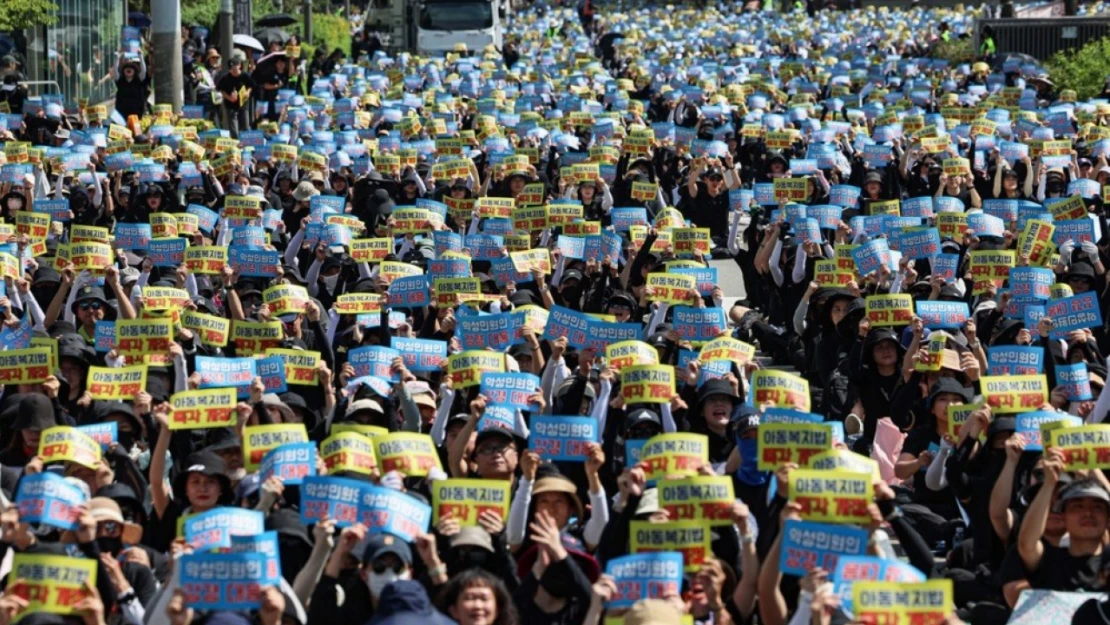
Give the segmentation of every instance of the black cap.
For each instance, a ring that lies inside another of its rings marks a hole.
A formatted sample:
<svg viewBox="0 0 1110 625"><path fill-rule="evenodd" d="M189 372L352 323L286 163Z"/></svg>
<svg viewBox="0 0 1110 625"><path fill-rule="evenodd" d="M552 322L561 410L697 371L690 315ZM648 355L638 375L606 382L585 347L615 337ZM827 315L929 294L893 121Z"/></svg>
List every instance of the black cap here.
<svg viewBox="0 0 1110 625"><path fill-rule="evenodd" d="M956 378L944 377L937 380L930 389L928 400L928 404L930 409L938 394L954 394L958 395L962 398L964 403L970 402L972 398L971 389L963 386Z"/></svg>
<svg viewBox="0 0 1110 625"><path fill-rule="evenodd" d="M732 385L726 380L722 378L707 380L698 390L697 400L699 404L704 403L709 397L717 395L724 395L734 404L738 403L740 400L733 389Z"/></svg>

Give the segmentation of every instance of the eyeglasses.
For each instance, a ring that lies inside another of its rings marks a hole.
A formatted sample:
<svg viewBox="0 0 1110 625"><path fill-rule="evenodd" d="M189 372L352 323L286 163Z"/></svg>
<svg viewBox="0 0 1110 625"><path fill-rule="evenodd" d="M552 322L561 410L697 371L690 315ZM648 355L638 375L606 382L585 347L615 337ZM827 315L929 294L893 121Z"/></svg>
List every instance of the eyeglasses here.
<svg viewBox="0 0 1110 625"><path fill-rule="evenodd" d="M616 313L629 313L632 311L628 306L619 304L612 304L608 307L610 311Z"/></svg>
<svg viewBox="0 0 1110 625"><path fill-rule="evenodd" d="M372 563L372 570L377 574L382 574L391 569L396 574L401 574L404 569L404 564L399 561L394 563L392 567L387 566L385 562L380 561Z"/></svg>
<svg viewBox="0 0 1110 625"><path fill-rule="evenodd" d="M86 311L91 309L94 310L100 310L102 306L100 302L95 301L91 302L83 302L79 304L79 308Z"/></svg>
<svg viewBox="0 0 1110 625"><path fill-rule="evenodd" d="M487 446L483 446L476 451L479 456L485 456L504 455L511 449L511 445L496 446L498 445L491 445Z"/></svg>

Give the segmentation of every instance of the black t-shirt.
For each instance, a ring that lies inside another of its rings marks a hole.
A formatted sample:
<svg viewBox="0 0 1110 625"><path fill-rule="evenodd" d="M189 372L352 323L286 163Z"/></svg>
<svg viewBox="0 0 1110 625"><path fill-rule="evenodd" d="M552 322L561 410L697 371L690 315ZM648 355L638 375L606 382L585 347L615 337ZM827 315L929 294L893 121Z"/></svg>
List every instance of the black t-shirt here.
<svg viewBox="0 0 1110 625"><path fill-rule="evenodd" d="M253 80L247 73L243 72L238 76L234 76L229 72L220 79L217 85L218 90L224 94L237 91L244 87L252 90L256 90L256 84ZM232 102L225 97L224 102L230 108L234 110L240 109L244 103L242 101Z"/></svg>
<svg viewBox="0 0 1110 625"><path fill-rule="evenodd" d="M954 497L949 487L936 491L929 489L925 481L926 472L928 467L922 467L913 477L913 502L933 508L954 505ZM930 423L928 425L914 428L908 433L903 445L902 453L909 454L916 457L923 451L929 449L931 444L935 444L934 452L939 449L940 439L934 424Z"/></svg>
<svg viewBox="0 0 1110 625"><path fill-rule="evenodd" d="M687 197L686 204L682 213L698 227L711 229L711 235L717 237L727 237L729 229L729 210L728 191L723 189L716 197L710 197L706 183L698 181L698 195L693 198Z"/></svg>
<svg viewBox="0 0 1110 625"><path fill-rule="evenodd" d="M1004 584L1023 579L1027 579L1031 587L1038 590L1067 591L1097 591L1103 589L1099 577L1099 567L1100 555L1082 556L1072 556L1066 547L1053 546L1042 540L1044 552L1039 567L1034 571L1027 571L1016 545L1009 548L1000 568L999 581Z"/></svg>

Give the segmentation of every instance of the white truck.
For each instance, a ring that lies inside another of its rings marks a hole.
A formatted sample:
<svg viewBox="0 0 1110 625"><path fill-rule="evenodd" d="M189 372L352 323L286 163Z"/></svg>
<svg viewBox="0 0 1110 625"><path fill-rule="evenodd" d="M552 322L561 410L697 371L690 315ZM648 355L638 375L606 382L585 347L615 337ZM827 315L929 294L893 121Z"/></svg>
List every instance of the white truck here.
<svg viewBox="0 0 1110 625"><path fill-rule="evenodd" d="M509 5L508 0L422 0L419 4L416 38L416 49L418 54L434 54L454 51L459 44L464 44L471 53L479 51L491 44L500 50L503 44L503 32Z"/></svg>

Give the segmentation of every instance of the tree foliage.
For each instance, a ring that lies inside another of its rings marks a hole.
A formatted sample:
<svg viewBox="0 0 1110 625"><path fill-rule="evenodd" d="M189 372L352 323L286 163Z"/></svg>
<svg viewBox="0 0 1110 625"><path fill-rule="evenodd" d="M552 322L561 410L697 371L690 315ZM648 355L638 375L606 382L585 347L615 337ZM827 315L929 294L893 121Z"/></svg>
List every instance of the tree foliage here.
<svg viewBox="0 0 1110 625"><path fill-rule="evenodd" d="M3 0L0 4L0 31L10 31L26 29L41 25L53 25L56 21L59 8L52 0Z"/></svg>
<svg viewBox="0 0 1110 625"><path fill-rule="evenodd" d="M971 38L954 38L948 41L937 41L931 55L935 58L946 59L953 65L961 63L973 62L977 56Z"/></svg>
<svg viewBox="0 0 1110 625"><path fill-rule="evenodd" d="M1080 99L1096 97L1101 93L1108 74L1108 61L1110 61L1110 37L1088 42L1081 48L1057 53L1046 62L1050 77L1059 89L1074 89Z"/></svg>

